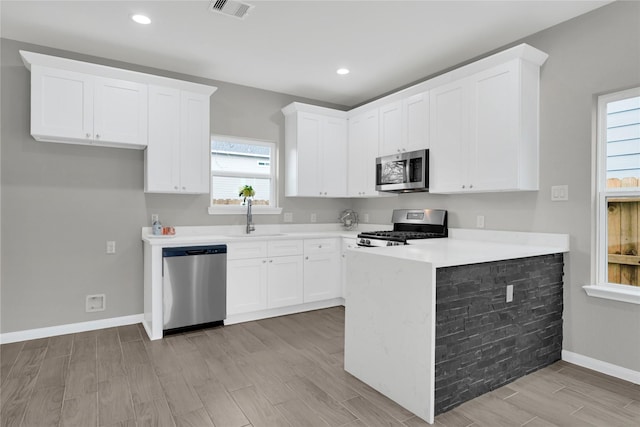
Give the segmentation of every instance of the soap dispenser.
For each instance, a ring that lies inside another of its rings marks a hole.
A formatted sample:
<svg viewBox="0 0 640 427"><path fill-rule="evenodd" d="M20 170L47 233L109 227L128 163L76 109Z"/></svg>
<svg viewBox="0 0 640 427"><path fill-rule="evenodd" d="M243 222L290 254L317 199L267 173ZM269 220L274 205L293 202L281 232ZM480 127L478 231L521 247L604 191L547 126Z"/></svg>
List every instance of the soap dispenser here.
<svg viewBox="0 0 640 427"><path fill-rule="evenodd" d="M155 235L162 235L162 225L160 221L159 222L159 218L158 214L152 214L152 234Z"/></svg>

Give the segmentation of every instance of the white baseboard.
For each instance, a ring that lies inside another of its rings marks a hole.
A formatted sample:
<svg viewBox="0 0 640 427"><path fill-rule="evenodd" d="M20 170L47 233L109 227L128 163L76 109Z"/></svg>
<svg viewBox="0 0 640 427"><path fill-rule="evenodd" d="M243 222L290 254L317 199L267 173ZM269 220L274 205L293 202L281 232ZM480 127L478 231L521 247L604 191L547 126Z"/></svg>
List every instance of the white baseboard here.
<svg viewBox="0 0 640 427"><path fill-rule="evenodd" d="M586 368L608 375L627 381L637 384L640 384L640 372L629 369L595 359L575 353L566 350L562 350L562 360Z"/></svg>
<svg viewBox="0 0 640 427"><path fill-rule="evenodd" d="M129 325L143 322L144 314L132 315L105 319L55 326L0 334L0 344L10 343L62 335L108 328L113 327Z"/></svg>

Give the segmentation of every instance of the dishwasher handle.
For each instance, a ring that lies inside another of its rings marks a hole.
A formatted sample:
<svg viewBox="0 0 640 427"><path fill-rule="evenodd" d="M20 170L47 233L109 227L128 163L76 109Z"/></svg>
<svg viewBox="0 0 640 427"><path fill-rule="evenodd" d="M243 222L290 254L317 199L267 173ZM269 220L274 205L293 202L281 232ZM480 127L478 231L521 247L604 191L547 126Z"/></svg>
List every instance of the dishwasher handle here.
<svg viewBox="0 0 640 427"><path fill-rule="evenodd" d="M186 250L186 255L190 255L188 256L195 255L204 255L209 253L208 250L202 249L198 250Z"/></svg>
<svg viewBox="0 0 640 427"><path fill-rule="evenodd" d="M175 257L188 256L209 255L216 254L227 254L227 246L224 244L217 244L219 245L195 246L179 247L175 247L163 248L162 255L163 253L163 258Z"/></svg>

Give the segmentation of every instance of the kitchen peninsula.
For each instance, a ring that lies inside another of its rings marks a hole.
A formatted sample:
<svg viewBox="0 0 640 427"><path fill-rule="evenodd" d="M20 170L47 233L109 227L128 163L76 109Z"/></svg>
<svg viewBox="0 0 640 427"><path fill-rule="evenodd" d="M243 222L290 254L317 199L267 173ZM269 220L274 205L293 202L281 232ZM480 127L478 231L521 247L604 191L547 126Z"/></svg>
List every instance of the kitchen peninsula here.
<svg viewBox="0 0 640 427"><path fill-rule="evenodd" d="M345 370L432 424L435 415L559 359L562 345L562 298L563 254L569 251L569 235L530 233L450 229L449 239L425 240L413 245L362 249L347 251L347 282L345 300Z"/></svg>

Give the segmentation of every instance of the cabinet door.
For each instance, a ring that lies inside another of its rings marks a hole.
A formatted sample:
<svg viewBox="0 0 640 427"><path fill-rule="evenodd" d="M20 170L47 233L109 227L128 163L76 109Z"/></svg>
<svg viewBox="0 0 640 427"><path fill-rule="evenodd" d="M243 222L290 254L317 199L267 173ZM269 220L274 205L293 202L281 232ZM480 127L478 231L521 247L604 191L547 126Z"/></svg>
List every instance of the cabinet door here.
<svg viewBox="0 0 640 427"><path fill-rule="evenodd" d="M380 138L379 147L380 155L387 155L397 153L401 151L401 147L403 135L402 126L402 102L398 101L384 106L379 109Z"/></svg>
<svg viewBox="0 0 640 427"><path fill-rule="evenodd" d="M471 140L473 144L469 151L469 158L470 184L473 185L472 191L485 191L518 189L518 147L519 143L518 126L518 87L517 64L515 60L478 74L473 79L474 108L471 115L471 133L476 138Z"/></svg>
<svg viewBox="0 0 640 427"><path fill-rule="evenodd" d="M320 253L309 255L305 255L304 274L304 303L341 297L341 269L340 251L331 253Z"/></svg>
<svg viewBox="0 0 640 427"><path fill-rule="evenodd" d="M441 192L447 193L465 191L468 186L468 171L467 164L468 160L469 110L469 86L467 81L462 80L430 90L430 192L434 193Z"/></svg>
<svg viewBox="0 0 640 427"><path fill-rule="evenodd" d="M196 194L208 194L210 186L210 145L209 122L210 100L209 96L205 95L186 92L181 92L180 162L180 188L181 192Z"/></svg>
<svg viewBox="0 0 640 427"><path fill-rule="evenodd" d="M145 152L145 192L159 192L168 193L180 191L180 152L178 143L180 138L180 91L176 89L156 86L149 86L149 136L148 145Z"/></svg>
<svg viewBox="0 0 640 427"><path fill-rule="evenodd" d="M330 238L326 239L309 239L304 241L304 252L305 256L304 273L304 302L310 302L336 298L341 296L341 240L336 238Z"/></svg>
<svg viewBox="0 0 640 427"><path fill-rule="evenodd" d="M409 97L403 101L403 129L404 133L402 150L411 151L429 148L429 93L425 92Z"/></svg>
<svg viewBox="0 0 640 427"><path fill-rule="evenodd" d="M147 146L148 109L147 86L143 84L115 79L96 77L94 89L94 139L102 145L141 147Z"/></svg>
<svg viewBox="0 0 640 427"><path fill-rule="evenodd" d="M347 119L328 117L324 120L322 131L321 160L321 191L323 196L334 197L343 197L347 195Z"/></svg>
<svg viewBox="0 0 640 427"><path fill-rule="evenodd" d="M273 308L301 304L303 301L303 259L302 255L269 258L268 263L268 275L267 304L268 308Z"/></svg>
<svg viewBox="0 0 640 427"><path fill-rule="evenodd" d="M348 158L348 195L354 197L371 196L379 194L375 191L375 161L378 156L379 151L378 142L379 129L378 110L374 110L349 119Z"/></svg>
<svg viewBox="0 0 640 427"><path fill-rule="evenodd" d="M57 142L71 142L90 143L93 138L93 77L85 74L34 65L31 68L31 133L35 139L39 140Z"/></svg>
<svg viewBox="0 0 640 427"><path fill-rule="evenodd" d="M267 308L267 259L240 259L227 261L227 314L229 315L262 310Z"/></svg>
<svg viewBox="0 0 640 427"><path fill-rule="evenodd" d="M298 113L297 149L298 175L297 180L298 196L304 196L317 197L321 195L320 174L321 173L319 152L321 145L321 137L323 117L319 115L302 112Z"/></svg>

